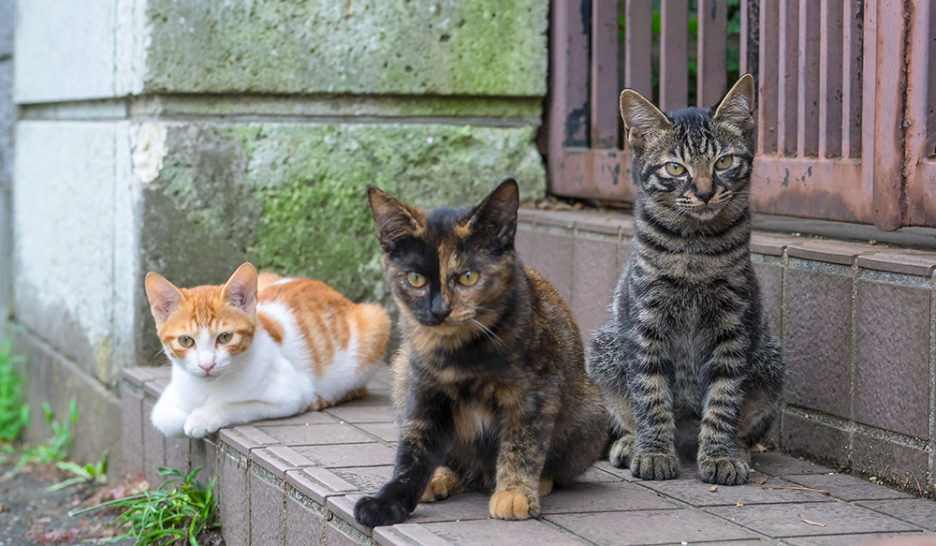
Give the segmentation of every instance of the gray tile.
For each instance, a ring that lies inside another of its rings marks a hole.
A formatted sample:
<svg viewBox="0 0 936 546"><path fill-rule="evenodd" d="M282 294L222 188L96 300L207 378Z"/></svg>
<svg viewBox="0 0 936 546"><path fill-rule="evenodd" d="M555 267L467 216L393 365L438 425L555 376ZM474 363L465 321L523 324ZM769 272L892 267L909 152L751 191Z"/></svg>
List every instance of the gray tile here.
<svg viewBox="0 0 936 546"><path fill-rule="evenodd" d="M377 492L392 477L393 469L393 465L381 466L355 467L329 469L336 475L359 488L366 494L372 494Z"/></svg>
<svg viewBox="0 0 936 546"><path fill-rule="evenodd" d="M249 475L250 489L250 498L251 544L281 544L284 539L284 530L280 524L284 521L285 509L285 493L282 483L275 484L259 476L255 471L251 471Z"/></svg>
<svg viewBox="0 0 936 546"><path fill-rule="evenodd" d="M706 509L712 513L771 537L780 538L784 537L904 531L915 530L914 526L860 506L841 502L829 502L825 503L755 505L739 507L719 507ZM818 526L806 523L800 517L822 525Z"/></svg>
<svg viewBox="0 0 936 546"><path fill-rule="evenodd" d="M849 475L836 473L832 474L792 476L787 478L791 481L812 488L826 490L833 496L847 501L910 498L908 494L891 488Z"/></svg>
<svg viewBox="0 0 936 546"><path fill-rule="evenodd" d="M372 442L363 444L341 444L331 445L301 446L293 448L297 452L304 457L322 466L331 467L345 467L391 465L394 463L395 449L379 443Z"/></svg>
<svg viewBox="0 0 936 546"><path fill-rule="evenodd" d="M568 531L595 543L604 545L661 544L686 542L693 543L703 541L724 541L736 539L757 538L754 534L742 528L710 515L686 509L674 510L650 510L626 512L611 512L551 515L546 518L559 525Z"/></svg>
<svg viewBox="0 0 936 546"><path fill-rule="evenodd" d="M677 506L655 493L647 490L637 485L619 481L617 482L599 482L583 484L577 484L569 488L555 489L545 497L541 498L542 514L553 514L583 512L618 511L677 508Z"/></svg>
<svg viewBox="0 0 936 546"><path fill-rule="evenodd" d="M374 423L370 424L361 424L358 428L386 442L396 442L399 437L399 427L394 423Z"/></svg>
<svg viewBox="0 0 936 546"><path fill-rule="evenodd" d="M286 537L285 542L287 546L303 546L320 543L320 539L322 535L323 515L321 508L317 510L311 508L294 494L288 494L286 502Z"/></svg>
<svg viewBox="0 0 936 546"><path fill-rule="evenodd" d="M919 498L911 498L907 499L867 501L858 503L861 505L933 531L936 531L936 501Z"/></svg>
<svg viewBox="0 0 936 546"><path fill-rule="evenodd" d="M754 451L751 456L752 460L751 466L758 471L767 474L775 476L779 476L803 474L825 474L833 471L831 468L800 458L790 456L775 452L767 452L761 453Z"/></svg>
<svg viewBox="0 0 936 546"><path fill-rule="evenodd" d="M768 489L772 487L796 487L796 484L774 477L752 474L750 483L736 486L718 486L715 492L711 491L713 485L694 478L682 478L675 480L639 482L642 486L647 487L665 495L696 506L734 506L738 503L747 504L765 504L785 502L827 502L832 500L828 495L800 490ZM757 483L761 477L767 480L763 483Z"/></svg>
<svg viewBox="0 0 936 546"><path fill-rule="evenodd" d="M445 541L452 543L465 545L518 544L535 544L539 546L579 544L583 541L534 519L519 521L506 521L493 519L456 522L446 522L422 524L421 527Z"/></svg>
<svg viewBox="0 0 936 546"><path fill-rule="evenodd" d="M787 539L783 541L794 546L923 546L936 546L936 536L915 532L906 532L904 533L878 533L833 535L829 536Z"/></svg>
<svg viewBox="0 0 936 546"><path fill-rule="evenodd" d="M322 410L340 420L350 423L389 423L394 421L395 413L390 407L383 405L357 405L353 406L345 405L335 407Z"/></svg>
<svg viewBox="0 0 936 546"><path fill-rule="evenodd" d="M276 440L274 442L292 446L361 443L373 441L370 437L350 426L338 424L326 424L305 426L297 425L264 427L264 432Z"/></svg>

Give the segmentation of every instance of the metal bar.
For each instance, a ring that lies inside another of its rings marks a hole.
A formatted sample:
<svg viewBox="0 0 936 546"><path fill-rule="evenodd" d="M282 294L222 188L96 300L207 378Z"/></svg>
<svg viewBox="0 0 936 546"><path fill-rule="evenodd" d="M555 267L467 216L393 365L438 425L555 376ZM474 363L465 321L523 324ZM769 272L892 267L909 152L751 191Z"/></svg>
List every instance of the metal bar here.
<svg viewBox="0 0 936 546"><path fill-rule="evenodd" d="M863 195L872 199L875 226L884 231L894 230L902 226L903 218L904 186L902 140L903 97L901 91L901 82L904 54L903 2L899 0L867 0L864 6L864 35L863 122L864 126L862 142L863 154L862 178L865 188Z"/></svg>
<svg viewBox="0 0 936 546"><path fill-rule="evenodd" d="M843 3L842 18L842 28L843 32L842 43L843 51L842 80L842 110L841 129L842 145L841 154L843 158L853 158L860 157L862 153L861 145L862 141L862 89L861 85L862 77L862 27L864 23L862 16L862 0L847 0Z"/></svg>
<svg viewBox="0 0 936 546"><path fill-rule="evenodd" d="M842 10L836 1L822 0L820 7L820 34L819 47L820 57L819 78L819 131L818 155L823 158L837 156L841 153L842 139L842 78L843 72L842 43Z"/></svg>
<svg viewBox="0 0 936 546"><path fill-rule="evenodd" d="M793 155L796 150L796 138L798 75L798 0L780 0L779 12L778 63L779 68L777 110L778 108L777 146L779 155Z"/></svg>
<svg viewBox="0 0 936 546"><path fill-rule="evenodd" d="M727 4L726 0L698 0L698 21L697 54L698 67L697 78L697 106L704 107L716 105L727 90L726 59L726 38Z"/></svg>
<svg viewBox="0 0 936 546"><path fill-rule="evenodd" d="M661 5L660 67L659 104L663 111L671 111L688 106L688 3L684 0L662 0Z"/></svg>
<svg viewBox="0 0 936 546"><path fill-rule="evenodd" d="M652 3L645 0L626 0L625 42L625 83L626 87L633 89L652 100L651 58L652 48Z"/></svg>
<svg viewBox="0 0 936 546"><path fill-rule="evenodd" d="M777 153L778 87L778 4L774 1L765 1L760 3L759 24L759 43L758 90L758 127L757 151L758 155Z"/></svg>
<svg viewBox="0 0 936 546"><path fill-rule="evenodd" d="M592 5L591 35L590 122L591 137L590 144L592 148L616 148L618 144L618 100L617 77L618 33L617 2L596 0Z"/></svg>
<svg viewBox="0 0 936 546"><path fill-rule="evenodd" d="M549 190L555 191L570 181L562 179L565 147L588 146L589 124L587 105L588 101L588 86L583 84L588 78L588 20L582 17L583 9L589 4L589 0L554 0L552 4L551 25L550 69L552 78L550 106L547 123Z"/></svg>
<svg viewBox="0 0 936 546"><path fill-rule="evenodd" d="M798 97L797 108L797 134L796 143L797 157L818 156L818 125L819 63L820 3L813 0L800 0L798 15L799 38L797 92Z"/></svg>
<svg viewBox="0 0 936 546"><path fill-rule="evenodd" d="M802 158L767 156L755 156L751 185L757 188L750 195L753 209L758 212L803 217L862 223L874 221L869 200L861 192L861 163L857 160Z"/></svg>

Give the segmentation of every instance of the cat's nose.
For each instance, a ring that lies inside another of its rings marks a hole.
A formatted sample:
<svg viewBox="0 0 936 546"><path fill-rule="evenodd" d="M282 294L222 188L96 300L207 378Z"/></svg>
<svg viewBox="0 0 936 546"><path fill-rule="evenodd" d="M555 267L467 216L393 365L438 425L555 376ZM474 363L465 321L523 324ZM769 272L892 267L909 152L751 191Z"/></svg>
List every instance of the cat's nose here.
<svg viewBox="0 0 936 546"><path fill-rule="evenodd" d="M205 371L207 373L215 367L215 362L213 361L207 364L199 364L199 367Z"/></svg>
<svg viewBox="0 0 936 546"><path fill-rule="evenodd" d="M694 192L697 198L698 198L705 203L708 203L710 199L714 196L715 192L714 186L712 186L706 190L702 190L696 189Z"/></svg>
<svg viewBox="0 0 936 546"><path fill-rule="evenodd" d="M441 322L443 320L451 313L451 308L441 295L438 294L432 299L430 311L435 318Z"/></svg>
<svg viewBox="0 0 936 546"><path fill-rule="evenodd" d="M706 179L700 178L693 181L693 191L696 197L706 203L710 200L715 193L716 189L713 179Z"/></svg>

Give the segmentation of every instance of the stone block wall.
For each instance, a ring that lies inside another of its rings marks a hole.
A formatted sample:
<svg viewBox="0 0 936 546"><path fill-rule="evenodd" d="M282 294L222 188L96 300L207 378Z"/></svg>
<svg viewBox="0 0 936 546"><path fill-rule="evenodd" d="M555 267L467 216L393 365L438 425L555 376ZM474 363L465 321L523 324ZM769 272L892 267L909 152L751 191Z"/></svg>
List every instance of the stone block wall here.
<svg viewBox="0 0 936 546"><path fill-rule="evenodd" d="M791 452L875 476L915 491L936 492L936 277L936 253L881 246L756 232L751 242L752 256L769 322L782 342L788 372L783 415L776 433L780 446ZM586 341L608 318L612 291L629 255L633 225L631 217L623 214L522 209L518 234L518 248L524 263L543 273L557 288L571 307Z"/></svg>
<svg viewBox="0 0 936 546"><path fill-rule="evenodd" d="M13 99L13 46L14 12L13 0L0 0L0 337L4 331L9 308L11 270L12 266L11 255L11 201L13 145L13 128L16 115L16 109Z"/></svg>
<svg viewBox="0 0 936 546"><path fill-rule="evenodd" d="M33 381L35 402L49 400L62 413L72 396L105 401L79 422L76 458L97 458L110 438L98 431L120 431L117 385L121 368L161 361L142 285L144 273L154 269L181 285L220 283L244 260L291 275L306 275L325 280L355 300L382 300L378 252L364 190L371 183L423 206L478 200L504 177L517 177L525 199L545 192L544 166L535 144L546 87L548 3L539 0L282 2L216 3L193 0L101 0L79 3L36 0L16 5L15 101L19 109L13 203L12 320L25 331L19 341L35 362L55 362L64 382ZM35 422L35 434L44 435L43 423ZM5 196L0 170L0 206ZM32 376L48 373L33 365Z"/></svg>

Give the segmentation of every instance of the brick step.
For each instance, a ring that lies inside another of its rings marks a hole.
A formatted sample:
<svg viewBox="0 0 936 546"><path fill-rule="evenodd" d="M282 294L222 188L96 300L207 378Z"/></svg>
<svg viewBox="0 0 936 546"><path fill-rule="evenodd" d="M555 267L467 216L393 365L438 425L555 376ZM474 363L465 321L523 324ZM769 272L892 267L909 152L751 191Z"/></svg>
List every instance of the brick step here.
<svg viewBox="0 0 936 546"><path fill-rule="evenodd" d="M152 485L160 483L157 467L166 466L184 470L204 466L200 479L205 483L214 475L219 498L223 534L227 545L428 544L536 543L545 544L596 543L622 544L784 539L791 543L824 534L848 544L884 535L936 538L936 503L834 471L830 468L776 453L754 453L751 484L711 491L711 486L697 480L692 465L682 467L680 479L663 482L641 481L601 460L571 488L555 491L544 498L541 518L514 523L489 519L487 496L476 492L461 494L442 502L420 505L406 522L373 530L356 524L352 516L353 503L364 494L372 494L391 477L398 430L389 403L388 373L384 370L370 383L370 396L326 410L228 428L205 440L166 439L147 420L157 397L168 382L168 368L125 369L121 386L124 470L131 472L143 471ZM828 490L830 495L803 490L768 489L800 486ZM825 524L822 528L804 523L800 517Z"/></svg>

